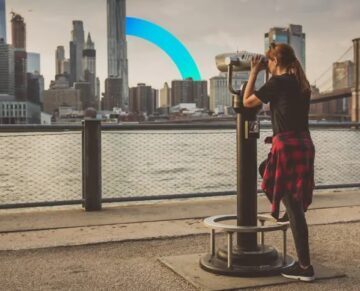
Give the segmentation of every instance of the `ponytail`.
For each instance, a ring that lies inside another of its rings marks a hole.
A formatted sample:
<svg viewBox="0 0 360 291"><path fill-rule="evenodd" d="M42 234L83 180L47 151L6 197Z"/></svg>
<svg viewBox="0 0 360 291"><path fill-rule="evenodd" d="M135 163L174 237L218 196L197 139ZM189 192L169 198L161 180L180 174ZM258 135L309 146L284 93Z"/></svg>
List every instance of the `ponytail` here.
<svg viewBox="0 0 360 291"><path fill-rule="evenodd" d="M294 74L299 84L301 90L304 95L306 94L307 95L310 97L311 93L310 85L303 70L301 65L297 58L293 61L289 70L289 73Z"/></svg>

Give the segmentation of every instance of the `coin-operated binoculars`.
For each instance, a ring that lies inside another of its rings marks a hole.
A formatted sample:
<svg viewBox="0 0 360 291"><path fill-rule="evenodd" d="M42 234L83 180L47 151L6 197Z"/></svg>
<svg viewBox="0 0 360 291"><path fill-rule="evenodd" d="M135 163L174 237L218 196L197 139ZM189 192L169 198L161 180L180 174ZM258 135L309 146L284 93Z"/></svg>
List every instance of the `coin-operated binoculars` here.
<svg viewBox="0 0 360 291"><path fill-rule="evenodd" d="M233 71L245 71L250 69L251 58L257 55L247 52L239 52L231 54L224 54L216 56L216 63L219 70L227 73L229 91L233 94L232 105L236 113L237 163L237 215L222 215L206 218L204 224L211 229L210 246L210 253L200 258L200 265L204 270L219 274L237 276L261 276L277 274L294 263L293 259L286 254L286 234L289 224L277 224L271 217L257 214L257 142L260 132L260 125L257 119L256 115L260 108L244 108L243 103L243 94L245 90L246 83L241 90L235 90L232 85ZM275 248L265 245L264 238L264 232L283 231L283 252L281 257ZM215 231L225 232L227 236L227 247L215 248ZM237 236L233 245L233 234ZM261 236L258 242L258 232Z"/></svg>

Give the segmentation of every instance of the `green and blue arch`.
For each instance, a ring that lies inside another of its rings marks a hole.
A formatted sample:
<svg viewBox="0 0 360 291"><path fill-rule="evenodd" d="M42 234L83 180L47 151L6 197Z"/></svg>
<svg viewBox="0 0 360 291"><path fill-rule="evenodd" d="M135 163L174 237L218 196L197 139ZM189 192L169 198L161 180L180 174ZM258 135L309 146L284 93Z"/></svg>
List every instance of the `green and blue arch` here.
<svg viewBox="0 0 360 291"><path fill-rule="evenodd" d="M176 37L166 30L158 25L143 19L131 17L126 17L126 34L130 36L134 36L148 41L157 46L165 52L171 59L177 67L183 79L190 78L196 81L201 80L201 76L197 66L193 58L189 52L186 48Z"/></svg>

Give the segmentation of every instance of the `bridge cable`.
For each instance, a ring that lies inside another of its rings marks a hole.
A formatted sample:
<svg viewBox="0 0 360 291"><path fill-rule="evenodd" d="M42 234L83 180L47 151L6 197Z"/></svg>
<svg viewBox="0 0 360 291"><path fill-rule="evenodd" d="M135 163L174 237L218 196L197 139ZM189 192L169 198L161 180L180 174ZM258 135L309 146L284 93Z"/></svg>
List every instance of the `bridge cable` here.
<svg viewBox="0 0 360 291"><path fill-rule="evenodd" d="M326 92L330 90L331 88L332 90L333 82L332 77L329 78L325 80L327 81L322 82L321 85L317 86L320 88L321 87L326 87L324 86L330 84L330 88L329 86L326 90L321 91L324 92ZM343 76L339 79L337 80L340 82L344 80L344 78L345 80L347 76L343 75L345 76Z"/></svg>
<svg viewBox="0 0 360 291"><path fill-rule="evenodd" d="M332 63L319 77L315 79L314 83L316 84L316 82L320 80L327 72L328 74L328 71L332 69L333 65ZM341 56L336 62L339 62L353 47L354 46L350 46Z"/></svg>

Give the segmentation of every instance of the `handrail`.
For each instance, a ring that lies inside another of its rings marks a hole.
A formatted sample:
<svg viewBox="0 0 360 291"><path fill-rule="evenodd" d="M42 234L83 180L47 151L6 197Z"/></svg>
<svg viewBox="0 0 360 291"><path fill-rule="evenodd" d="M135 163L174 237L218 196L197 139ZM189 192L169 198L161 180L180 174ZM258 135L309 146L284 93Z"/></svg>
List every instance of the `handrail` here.
<svg viewBox="0 0 360 291"><path fill-rule="evenodd" d="M103 131L115 131L160 130L205 130L228 129L236 129L235 119L234 121L227 121L219 122L213 121L209 122L183 123L182 122L176 123L157 123L155 122L131 124L109 124L103 123L101 127ZM82 131L82 124L56 125L37 125L33 124L31 125L0 125L0 133L10 132L52 132L75 131ZM360 123L354 122L310 122L309 126L311 129L326 128L348 128L355 127L360 128ZM271 128L271 123L267 123L261 122L261 128Z"/></svg>

